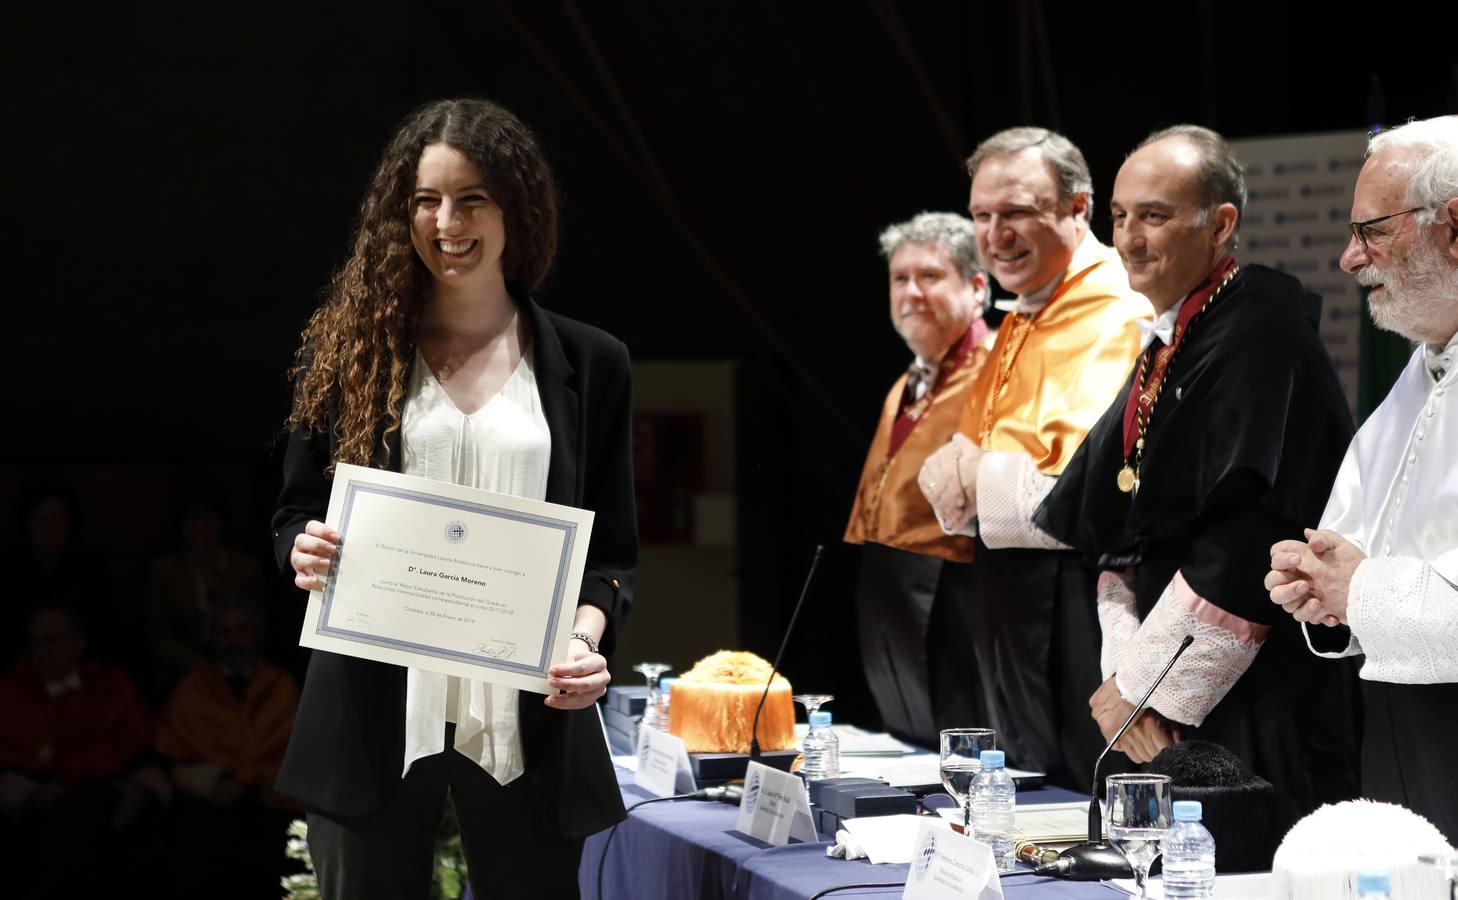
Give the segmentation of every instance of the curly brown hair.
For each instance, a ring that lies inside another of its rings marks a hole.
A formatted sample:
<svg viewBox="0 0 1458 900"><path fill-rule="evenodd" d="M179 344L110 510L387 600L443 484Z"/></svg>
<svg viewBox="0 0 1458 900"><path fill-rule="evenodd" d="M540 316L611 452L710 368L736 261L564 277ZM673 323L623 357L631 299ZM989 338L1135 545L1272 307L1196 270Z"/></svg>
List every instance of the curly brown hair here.
<svg viewBox="0 0 1458 900"><path fill-rule="evenodd" d="M557 249L558 201L552 173L533 133L513 113L485 99L455 99L430 102L408 115L383 153L361 206L352 254L331 279L323 301L305 327L289 375L296 388L287 427L321 434L334 419L336 449L332 463L368 464L379 446L388 464L386 436L400 427L403 399L415 352L419 325L432 277L412 246L408 206L424 148L442 143L463 153L481 171L489 196L502 209L506 242L501 263L508 294L522 298L538 289L550 268Z"/></svg>

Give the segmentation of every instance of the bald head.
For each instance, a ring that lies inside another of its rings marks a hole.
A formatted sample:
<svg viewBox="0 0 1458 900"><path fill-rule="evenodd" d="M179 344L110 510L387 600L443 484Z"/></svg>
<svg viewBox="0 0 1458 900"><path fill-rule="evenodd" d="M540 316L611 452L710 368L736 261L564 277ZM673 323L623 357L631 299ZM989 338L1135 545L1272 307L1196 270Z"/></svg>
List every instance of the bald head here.
<svg viewBox="0 0 1458 900"><path fill-rule="evenodd" d="M1143 293L1159 312L1172 307L1204 278L1233 246L1245 189L1237 162L1233 165L1238 189L1231 189L1225 176L1212 177L1211 171L1230 173L1229 162L1213 160L1210 141L1169 128L1152 136L1128 157L1117 176L1111 202L1114 243L1128 271L1131 287ZM1223 140L1209 131L1222 148ZM1234 200L1219 198L1234 195Z"/></svg>

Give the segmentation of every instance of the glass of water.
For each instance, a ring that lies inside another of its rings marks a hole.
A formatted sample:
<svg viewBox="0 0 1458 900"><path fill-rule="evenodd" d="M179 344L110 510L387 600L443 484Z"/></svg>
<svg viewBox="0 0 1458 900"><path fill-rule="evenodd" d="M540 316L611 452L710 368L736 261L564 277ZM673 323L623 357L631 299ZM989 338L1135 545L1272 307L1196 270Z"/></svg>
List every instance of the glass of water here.
<svg viewBox="0 0 1458 900"><path fill-rule="evenodd" d="M985 750L995 749L995 731L987 728L953 728L940 731L940 774L943 787L964 810L964 830L970 837L970 788L973 780L980 769L980 755Z"/></svg>
<svg viewBox="0 0 1458 900"><path fill-rule="evenodd" d="M1132 868L1142 898L1148 898L1147 883L1149 869L1160 854L1162 841L1171 827L1171 780L1169 776L1149 774L1108 775L1107 784L1106 828L1110 844L1124 856Z"/></svg>

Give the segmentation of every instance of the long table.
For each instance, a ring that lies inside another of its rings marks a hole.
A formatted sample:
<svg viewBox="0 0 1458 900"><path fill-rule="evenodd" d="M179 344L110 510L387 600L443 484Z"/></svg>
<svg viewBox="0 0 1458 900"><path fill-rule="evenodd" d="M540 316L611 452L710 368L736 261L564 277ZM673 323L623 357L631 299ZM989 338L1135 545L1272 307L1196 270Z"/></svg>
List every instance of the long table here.
<svg viewBox="0 0 1458 900"><path fill-rule="evenodd" d="M819 891L836 885L870 882L905 882L909 865L873 865L864 860L848 861L826 857L831 835L818 843L796 843L776 848L734 830L738 807L713 801L658 801L633 809L609 840L607 831L586 840L578 879L583 900L793 900L805 900ZM1032 875L1026 866L1027 875L1003 877L1003 893L1010 900L1040 900L1056 898L1098 898L1110 900L1123 894L1102 884L1059 881ZM1079 795L1055 787L1019 793L1019 805L1082 799ZM617 774L626 807L651 797L635 785L632 773L619 767ZM838 891L829 898L899 897L902 887ZM598 891L598 867L602 859L602 891Z"/></svg>

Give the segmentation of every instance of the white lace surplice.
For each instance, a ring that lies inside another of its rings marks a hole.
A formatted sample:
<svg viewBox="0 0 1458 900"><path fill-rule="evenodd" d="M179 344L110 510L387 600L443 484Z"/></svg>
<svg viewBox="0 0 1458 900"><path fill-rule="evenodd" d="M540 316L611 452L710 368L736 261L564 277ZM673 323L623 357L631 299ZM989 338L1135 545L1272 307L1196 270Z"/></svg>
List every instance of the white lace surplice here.
<svg viewBox="0 0 1458 900"><path fill-rule="evenodd" d="M502 389L470 417L460 413L422 358L417 354L402 420L402 473L535 500L545 499L552 438L543 413L529 356L524 356ZM454 748L476 762L500 784L507 784L524 773L518 716L518 690L412 668L408 669L403 774L419 758L444 751L445 723L455 722Z"/></svg>

